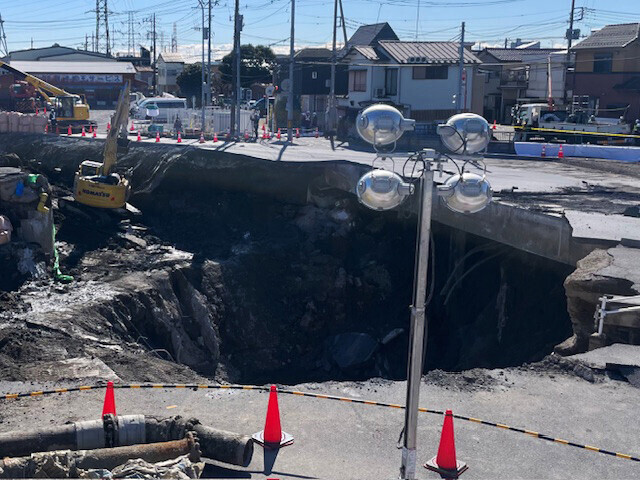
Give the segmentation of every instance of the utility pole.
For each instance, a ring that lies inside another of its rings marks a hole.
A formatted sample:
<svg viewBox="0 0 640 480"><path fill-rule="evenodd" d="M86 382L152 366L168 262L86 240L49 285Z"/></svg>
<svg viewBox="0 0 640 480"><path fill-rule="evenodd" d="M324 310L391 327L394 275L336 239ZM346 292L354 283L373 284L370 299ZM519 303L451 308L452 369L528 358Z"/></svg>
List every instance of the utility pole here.
<svg viewBox="0 0 640 480"><path fill-rule="evenodd" d="M288 107L287 123L288 129L288 142L293 143L293 130L292 126L294 117L294 62L295 50L294 46L295 32L295 0L291 0L291 23L290 46L289 84Z"/></svg>
<svg viewBox="0 0 640 480"><path fill-rule="evenodd" d="M329 116L327 124L330 136L333 138L335 128L336 108L336 95L335 91L336 75L337 47L336 45L337 41L337 22L338 0L334 0L333 34L332 54L331 63L331 78L329 102Z"/></svg>
<svg viewBox="0 0 640 480"><path fill-rule="evenodd" d="M341 19L341 24L343 32L344 38L344 46L346 49L346 47L348 40L347 36L345 20L344 15L342 0L339 0L339 4Z"/></svg>
<svg viewBox="0 0 640 480"><path fill-rule="evenodd" d="M420 12L420 0L418 0L417 5L416 23L415 36L415 40L418 41L419 24Z"/></svg>
<svg viewBox="0 0 640 480"><path fill-rule="evenodd" d="M572 0L571 5L571 9L569 19L569 29L566 35L568 43L565 64L565 75L563 93L563 102L566 107L567 101L567 82L566 73L568 72L570 61L570 51L572 44L573 36L574 14L575 4L575 0Z"/></svg>
<svg viewBox="0 0 640 480"><path fill-rule="evenodd" d="M240 111L241 89L241 39L240 37L242 29L243 17L239 12L239 0L235 0L234 21L234 51L235 53L233 67L233 72L235 88L233 90L233 100L231 114L231 135L235 136L237 132L239 135L240 125Z"/></svg>
<svg viewBox="0 0 640 480"><path fill-rule="evenodd" d="M459 53L459 81L457 99L456 105L457 107L457 113L462 112L465 106L463 102L463 86L464 72L464 50L465 26L465 22L462 22L461 27L461 35Z"/></svg>
<svg viewBox="0 0 640 480"><path fill-rule="evenodd" d="M152 83L154 97L157 95L157 66L156 61L157 63L156 38L156 14L154 13L152 18L153 26L153 31L152 29L153 35L153 78Z"/></svg>
<svg viewBox="0 0 640 480"><path fill-rule="evenodd" d="M212 24L211 15L212 5L211 0L208 0L208 26L207 31L208 45L207 74L206 72L207 92L207 104L211 105L212 101L211 86L211 38L211 22Z"/></svg>
<svg viewBox="0 0 640 480"><path fill-rule="evenodd" d="M205 84L205 53L204 49L206 32L205 27L204 0L199 0L201 8L202 16L202 41L201 48L202 52L201 69L201 132L204 132L205 128Z"/></svg>
<svg viewBox="0 0 640 480"><path fill-rule="evenodd" d="M88 49L88 36L89 35L85 34L85 39L84 50L87 51Z"/></svg>
<svg viewBox="0 0 640 480"><path fill-rule="evenodd" d="M106 44L106 55L110 57L110 42L109 35L108 14L108 0L103 0L104 2L104 24L105 28Z"/></svg>
<svg viewBox="0 0 640 480"><path fill-rule="evenodd" d="M96 0L96 6L95 10L96 16L95 38L95 42L93 42L93 50L94 52L98 52L99 48L99 42L98 37L99 39L100 25L100 0Z"/></svg>
<svg viewBox="0 0 640 480"><path fill-rule="evenodd" d="M2 16L0 14L0 53L4 56L8 56L9 54L4 27L4 20L2 20Z"/></svg>

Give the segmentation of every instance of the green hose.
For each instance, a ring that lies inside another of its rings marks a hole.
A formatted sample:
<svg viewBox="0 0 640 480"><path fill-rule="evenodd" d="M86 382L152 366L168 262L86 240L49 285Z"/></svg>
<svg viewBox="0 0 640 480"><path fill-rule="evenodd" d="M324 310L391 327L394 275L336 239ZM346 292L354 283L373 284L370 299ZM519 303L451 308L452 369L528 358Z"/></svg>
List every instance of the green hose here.
<svg viewBox="0 0 640 480"><path fill-rule="evenodd" d="M61 282L66 284L72 282L74 280L73 276L62 274L59 267L59 257L57 249L55 245L55 241L56 231L55 226L52 222L53 244L54 259L53 270L53 274L55 281Z"/></svg>

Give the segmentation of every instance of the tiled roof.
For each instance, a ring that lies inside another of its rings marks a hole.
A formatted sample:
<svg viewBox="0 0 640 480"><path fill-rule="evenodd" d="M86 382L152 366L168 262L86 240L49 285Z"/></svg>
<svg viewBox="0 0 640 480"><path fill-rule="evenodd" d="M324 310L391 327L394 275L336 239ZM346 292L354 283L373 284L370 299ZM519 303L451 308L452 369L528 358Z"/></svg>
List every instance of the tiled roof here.
<svg viewBox="0 0 640 480"><path fill-rule="evenodd" d="M526 58L530 56L537 57L541 55L562 51L562 49L538 49L530 48L532 49L504 48L485 48L481 53L485 52L491 55L501 62L521 62L526 61Z"/></svg>
<svg viewBox="0 0 640 480"><path fill-rule="evenodd" d="M416 42L394 41L380 41L380 48L393 60L401 64L439 64L458 63L460 42ZM468 49L464 49L464 63L468 63L478 64L482 62L472 53Z"/></svg>
<svg viewBox="0 0 640 480"><path fill-rule="evenodd" d="M347 42L349 46L361 45L362 46L370 46L374 43L381 40L398 40L398 37L387 22L360 26Z"/></svg>
<svg viewBox="0 0 640 480"><path fill-rule="evenodd" d="M607 48L620 48L624 47L638 38L640 29L640 23L630 23L624 24L608 25L593 33L588 37L573 47L571 50Z"/></svg>

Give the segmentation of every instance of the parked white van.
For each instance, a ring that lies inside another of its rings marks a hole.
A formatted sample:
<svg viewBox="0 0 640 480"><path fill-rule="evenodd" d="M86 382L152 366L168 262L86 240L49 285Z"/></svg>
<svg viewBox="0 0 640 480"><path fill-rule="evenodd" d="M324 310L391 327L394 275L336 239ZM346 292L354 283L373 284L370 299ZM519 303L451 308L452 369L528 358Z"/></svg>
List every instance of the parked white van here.
<svg viewBox="0 0 640 480"><path fill-rule="evenodd" d="M147 109L158 110L158 115L153 117L154 122L165 123L175 117L175 113L185 110L187 107L186 99L181 98L152 97L142 100L139 104L132 108L132 114L134 119L150 119L147 113Z"/></svg>

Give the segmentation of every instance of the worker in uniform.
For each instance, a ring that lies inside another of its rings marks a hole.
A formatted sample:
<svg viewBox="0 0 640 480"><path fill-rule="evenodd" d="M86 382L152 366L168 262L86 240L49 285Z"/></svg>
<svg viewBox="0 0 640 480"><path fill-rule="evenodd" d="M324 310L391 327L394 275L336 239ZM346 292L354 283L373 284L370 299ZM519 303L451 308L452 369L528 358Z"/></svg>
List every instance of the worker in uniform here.
<svg viewBox="0 0 640 480"><path fill-rule="evenodd" d="M57 126L57 121L55 108L51 108L49 116L50 123L51 125L51 129L52 133L57 131L56 130Z"/></svg>
<svg viewBox="0 0 640 480"><path fill-rule="evenodd" d="M254 109L252 113L250 118L252 122L253 125L254 135L257 140L258 137L259 123L260 119L260 115L257 109Z"/></svg>
<svg viewBox="0 0 640 480"><path fill-rule="evenodd" d="M178 132L179 134L182 130L182 123L178 115L176 118L174 124L174 129L176 137L177 139Z"/></svg>

